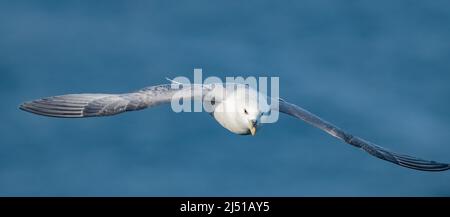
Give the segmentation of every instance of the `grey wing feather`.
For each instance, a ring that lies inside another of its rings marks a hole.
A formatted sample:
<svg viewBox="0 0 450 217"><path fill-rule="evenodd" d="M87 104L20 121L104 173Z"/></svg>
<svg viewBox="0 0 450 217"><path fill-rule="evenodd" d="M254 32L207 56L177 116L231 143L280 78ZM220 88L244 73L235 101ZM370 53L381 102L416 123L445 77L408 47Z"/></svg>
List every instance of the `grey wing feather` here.
<svg viewBox="0 0 450 217"><path fill-rule="evenodd" d="M199 93L204 94L208 90L199 86L203 91L192 91L194 87L189 85L184 85L181 87L176 87L177 85L166 84L144 88L136 92L123 94L73 94L49 97L24 103L20 107L22 110L40 115L53 117L70 118L76 118L114 115L129 111L135 111L165 103L169 103L174 95L178 92L183 91L176 96L190 98L194 97L193 93Z"/></svg>
<svg viewBox="0 0 450 217"><path fill-rule="evenodd" d="M323 120L310 112L296 105L287 102L283 100L279 100L279 111L286 114L296 117L318 128L323 130L329 134L349 144L362 149L368 153L376 157L407 168L425 171L444 171L450 169L450 165L445 163L441 163L433 161L420 159L418 158L393 152L357 137L350 134L344 131L332 124Z"/></svg>

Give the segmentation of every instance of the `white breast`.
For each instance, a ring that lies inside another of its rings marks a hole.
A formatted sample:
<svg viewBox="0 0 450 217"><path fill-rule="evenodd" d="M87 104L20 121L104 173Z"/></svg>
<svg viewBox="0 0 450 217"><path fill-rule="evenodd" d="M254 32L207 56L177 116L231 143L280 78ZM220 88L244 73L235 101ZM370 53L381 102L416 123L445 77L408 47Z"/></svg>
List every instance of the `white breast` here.
<svg viewBox="0 0 450 217"><path fill-rule="evenodd" d="M212 114L216 121L220 124L225 128L234 133L244 135L250 134L249 125L248 126L250 116L244 114L244 108L246 108L250 114L251 112L258 113L258 106L257 99L258 93L255 89L250 89L244 85L240 85L235 88L228 88L218 87L213 90L211 98L216 98L216 104L214 110ZM245 97L249 97L253 99L250 100L245 100Z"/></svg>
<svg viewBox="0 0 450 217"><path fill-rule="evenodd" d="M223 101L217 105L215 110L212 114L216 121L220 124L225 128L234 133L239 134L246 135L250 133L248 127L235 110L235 100L230 97Z"/></svg>

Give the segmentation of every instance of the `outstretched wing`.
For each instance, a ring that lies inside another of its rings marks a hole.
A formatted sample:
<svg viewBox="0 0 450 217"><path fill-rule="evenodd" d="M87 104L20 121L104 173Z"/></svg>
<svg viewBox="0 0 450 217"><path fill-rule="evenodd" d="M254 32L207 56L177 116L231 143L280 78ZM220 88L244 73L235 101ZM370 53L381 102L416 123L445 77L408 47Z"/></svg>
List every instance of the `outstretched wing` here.
<svg viewBox="0 0 450 217"><path fill-rule="evenodd" d="M210 90L204 86L196 85L176 85L166 84L144 88L136 92L123 94L73 94L49 97L24 103L20 107L22 110L40 115L65 118L77 118L114 115L129 111L135 111L165 103L171 103L172 97L185 98L201 97ZM201 91L194 91L194 88L201 89ZM202 94L196 97L195 94Z"/></svg>
<svg viewBox="0 0 450 217"><path fill-rule="evenodd" d="M360 138L352 135L344 131L332 124L323 120L317 116L298 106L287 102L283 100L279 100L279 111L286 114L293 116L302 120L349 144L362 149L368 153L376 157L393 163L405 167L418 170L427 171L444 171L450 169L450 165L445 163L441 163L433 161L425 160L406 155L395 153Z"/></svg>

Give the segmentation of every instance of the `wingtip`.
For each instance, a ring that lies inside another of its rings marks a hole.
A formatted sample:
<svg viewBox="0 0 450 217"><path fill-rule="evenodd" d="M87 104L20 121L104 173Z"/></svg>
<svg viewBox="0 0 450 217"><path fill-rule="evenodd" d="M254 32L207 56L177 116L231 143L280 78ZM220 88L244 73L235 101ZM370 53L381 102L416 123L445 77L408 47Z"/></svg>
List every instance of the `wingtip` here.
<svg viewBox="0 0 450 217"><path fill-rule="evenodd" d="M42 115L42 114L32 109L34 108L32 106L33 102L31 101L29 102L25 102L19 105L19 109L22 111L29 113L38 115Z"/></svg>
<svg viewBox="0 0 450 217"><path fill-rule="evenodd" d="M90 116L84 114L85 106L88 104L89 100L96 99L99 97L104 97L104 95L98 96L94 96L90 94L74 94L70 95L66 95L49 97L26 102L19 105L19 109L33 114L50 117L61 118L80 118Z"/></svg>
<svg viewBox="0 0 450 217"><path fill-rule="evenodd" d="M22 110L23 111L28 111L27 106L30 102L23 102L25 103L21 103L18 107L18 109Z"/></svg>
<svg viewBox="0 0 450 217"><path fill-rule="evenodd" d="M22 111L34 114L40 114L38 113L32 109L32 106L33 102L31 101L27 102L25 102L19 105L18 109L22 110Z"/></svg>

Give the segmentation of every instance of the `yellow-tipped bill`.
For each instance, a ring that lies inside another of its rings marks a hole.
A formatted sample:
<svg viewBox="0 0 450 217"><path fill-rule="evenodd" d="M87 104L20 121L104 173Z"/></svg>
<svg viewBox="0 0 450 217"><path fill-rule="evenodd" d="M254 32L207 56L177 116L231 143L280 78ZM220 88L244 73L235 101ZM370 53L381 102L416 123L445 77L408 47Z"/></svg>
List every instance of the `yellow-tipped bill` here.
<svg viewBox="0 0 450 217"><path fill-rule="evenodd" d="M256 134L256 125L253 121L249 121L248 124L248 126L252 136L255 136Z"/></svg>

